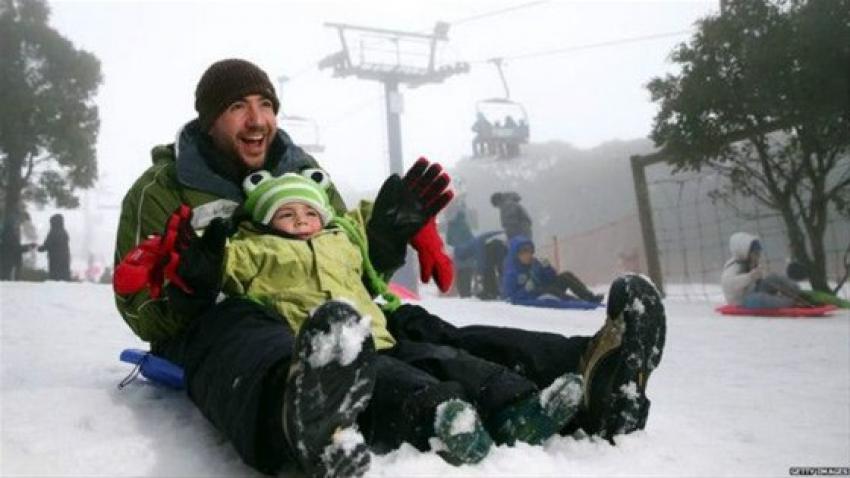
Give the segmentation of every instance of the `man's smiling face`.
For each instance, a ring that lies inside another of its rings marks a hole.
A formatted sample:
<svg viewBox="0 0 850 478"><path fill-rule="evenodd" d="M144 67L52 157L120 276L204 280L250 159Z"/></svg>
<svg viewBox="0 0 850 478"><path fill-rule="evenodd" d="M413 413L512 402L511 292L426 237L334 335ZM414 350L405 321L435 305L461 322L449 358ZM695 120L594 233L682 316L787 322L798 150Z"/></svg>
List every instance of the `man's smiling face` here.
<svg viewBox="0 0 850 478"><path fill-rule="evenodd" d="M221 151L239 161L245 172L261 169L265 163L266 155L277 130L276 117L273 102L264 96L258 95L250 95L233 102L222 112L210 128L209 133L216 147Z"/></svg>

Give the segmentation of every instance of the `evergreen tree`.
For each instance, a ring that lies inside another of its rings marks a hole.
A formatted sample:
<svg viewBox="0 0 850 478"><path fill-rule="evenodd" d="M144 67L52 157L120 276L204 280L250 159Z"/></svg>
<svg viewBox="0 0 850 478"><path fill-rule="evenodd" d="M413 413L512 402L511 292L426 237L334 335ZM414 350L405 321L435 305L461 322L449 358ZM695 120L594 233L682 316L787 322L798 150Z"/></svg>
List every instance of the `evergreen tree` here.
<svg viewBox="0 0 850 478"><path fill-rule="evenodd" d="M60 207L69 208L77 207L79 202L74 189L91 187L97 177L95 143L99 127L98 110L92 100L101 81L100 62L90 53L77 48L48 24L50 9L44 0L0 0L0 204L2 208L2 236L0 240L0 279L10 279L14 270L20 262L20 214L26 201L44 204L51 202Z"/></svg>

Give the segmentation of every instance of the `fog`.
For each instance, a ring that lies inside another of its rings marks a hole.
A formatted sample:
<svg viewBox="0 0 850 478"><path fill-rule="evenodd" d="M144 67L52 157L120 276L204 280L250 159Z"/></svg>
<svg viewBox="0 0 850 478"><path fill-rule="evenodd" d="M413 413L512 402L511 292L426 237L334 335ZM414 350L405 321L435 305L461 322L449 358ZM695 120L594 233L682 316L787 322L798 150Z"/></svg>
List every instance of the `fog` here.
<svg viewBox="0 0 850 478"><path fill-rule="evenodd" d="M334 78L329 70L318 70L317 61L341 49L338 35L323 23L336 22L407 31L430 32L437 21L449 22L448 41L440 45L437 65L467 60L472 65L469 73L450 77L444 83L403 90L402 142L405 166L422 154L451 168L470 152L476 100L504 95L496 69L485 60L502 56L512 98L528 110L532 144L558 140L586 150L609 140L645 138L656 110L644 86L651 77L662 75L675 68L666 60L674 45L687 39L697 19L717 11L718 2L651 1L587 2L567 1L392 1L222 1L218 2L128 1L52 1L52 25L78 47L94 53L101 61L104 81L95 100L100 108L101 127L97 145L100 180L77 211L66 213L77 270L89 255L110 263L118 203L131 182L150 164L149 150L155 145L171 142L180 126L194 117L194 88L205 67L218 59L241 56L258 64L273 78L285 75L291 78L280 93L284 112L314 119L326 151L316 156L350 200L365 191L375 191L389 171L382 85L352 78ZM33 215L41 237L46 233L47 216L55 211L49 208Z"/></svg>

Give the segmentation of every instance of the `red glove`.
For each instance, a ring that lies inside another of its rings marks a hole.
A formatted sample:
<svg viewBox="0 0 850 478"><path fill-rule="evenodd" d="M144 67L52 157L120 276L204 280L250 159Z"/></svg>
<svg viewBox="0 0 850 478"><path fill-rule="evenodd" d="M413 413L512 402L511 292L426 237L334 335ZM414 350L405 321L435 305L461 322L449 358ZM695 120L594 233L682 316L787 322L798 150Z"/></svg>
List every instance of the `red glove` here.
<svg viewBox="0 0 850 478"><path fill-rule="evenodd" d="M157 299L161 294L163 283L167 279L187 292L192 293L190 289L176 273L180 252L187 247L190 236L193 232L190 225L191 209L185 205L181 205L170 217L163 236L153 235L128 252L116 268L113 280L114 291L121 295L136 293L147 287L152 298Z"/></svg>
<svg viewBox="0 0 850 478"><path fill-rule="evenodd" d="M417 252L420 266L420 278L423 283L427 283L433 277L440 290L445 293L450 289L453 279L453 261L445 254L444 245L437 231L435 218L431 217L429 221L415 234L410 243Z"/></svg>
<svg viewBox="0 0 850 478"><path fill-rule="evenodd" d="M420 278L425 284L433 276L441 292L447 292L451 286L453 278L453 264L450 258L445 254L443 242L437 232L435 217L453 198L453 192L448 189L450 178L438 163L430 163L425 157L420 157L402 178L406 188L415 195L423 207L424 212L429 218L418 232L411 238L410 243L417 251L420 267Z"/></svg>

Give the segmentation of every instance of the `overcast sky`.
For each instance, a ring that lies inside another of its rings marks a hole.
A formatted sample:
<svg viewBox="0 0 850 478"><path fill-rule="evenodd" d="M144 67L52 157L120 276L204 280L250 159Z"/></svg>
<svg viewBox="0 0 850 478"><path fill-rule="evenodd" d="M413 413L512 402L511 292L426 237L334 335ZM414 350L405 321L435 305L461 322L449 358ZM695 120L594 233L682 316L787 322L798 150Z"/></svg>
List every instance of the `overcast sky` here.
<svg viewBox="0 0 850 478"><path fill-rule="evenodd" d="M200 2L154 1L53 1L52 25L79 47L91 51L101 60L104 78L98 97L102 122L98 145L99 168L110 189L124 189L149 163L148 151L154 144L170 142L180 126L194 116L193 95L196 82L209 63L225 57L242 57L258 63L273 79L283 74L293 77L282 93L283 108L290 114L311 117L317 122L326 151L319 159L337 180L363 189L380 184L388 169L382 85L372 81L332 78L329 70L318 71L317 61L341 47L335 31L322 25L328 21L411 31L429 31L437 20L453 23L437 62L473 61L471 71L438 84L403 90L405 111L402 120L405 165L421 154L449 165L468 152L476 100L504 95L495 67L480 61L495 57L508 57L505 71L513 98L527 109L533 141L561 140L588 148L605 141L646 136L655 110L644 87L649 78L672 69L667 59L672 46L688 38L687 34L521 59L514 56L665 33L693 30L694 21L716 10L718 2L655 1L579 2L564 1L532 2L527 0L381 1L241 1ZM478 19L469 18L518 5L526 7Z"/></svg>
<svg viewBox="0 0 850 478"><path fill-rule="evenodd" d="M507 57L505 71L513 99L523 104L528 113L532 141L562 140L586 149L611 139L630 139L647 136L656 110L644 86L650 78L674 70L668 59L672 47L690 37L688 32L644 41L622 42L618 40L693 30L695 20L717 11L719 1L588 1L472 0L418 1L409 0L279 1L53 1L51 24L78 47L93 52L101 61L104 80L97 97L101 120L98 150L101 185L100 203L116 203L136 177L149 165L152 145L172 142L179 127L194 117L193 102L196 82L209 64L225 57L241 57L259 64L274 79L282 75L293 77L280 96L286 113L315 119L327 151L317 157L339 185L364 190L378 187L388 172L383 90L379 83L351 78L333 78L330 71L316 68L320 59L341 49L336 32L324 26L327 21L419 32L430 31L437 20L453 23L436 62L471 61L471 71L438 84L403 90L402 136L405 166L421 154L449 166L470 151L476 100L504 95L496 69L484 60L494 57ZM498 15L476 16L521 5L527 6ZM559 54L519 57L554 50L568 50ZM612 45L571 49L608 42Z"/></svg>

